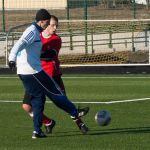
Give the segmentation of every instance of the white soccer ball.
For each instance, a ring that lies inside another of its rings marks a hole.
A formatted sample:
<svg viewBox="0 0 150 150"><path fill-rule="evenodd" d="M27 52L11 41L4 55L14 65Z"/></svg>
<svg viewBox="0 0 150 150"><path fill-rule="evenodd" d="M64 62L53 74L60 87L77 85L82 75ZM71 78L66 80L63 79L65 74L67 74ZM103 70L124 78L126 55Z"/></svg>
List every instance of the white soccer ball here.
<svg viewBox="0 0 150 150"><path fill-rule="evenodd" d="M97 125L104 126L105 126L109 124L111 120L111 116L110 112L106 111L107 110L104 110L97 112L95 116L95 121L99 124Z"/></svg>

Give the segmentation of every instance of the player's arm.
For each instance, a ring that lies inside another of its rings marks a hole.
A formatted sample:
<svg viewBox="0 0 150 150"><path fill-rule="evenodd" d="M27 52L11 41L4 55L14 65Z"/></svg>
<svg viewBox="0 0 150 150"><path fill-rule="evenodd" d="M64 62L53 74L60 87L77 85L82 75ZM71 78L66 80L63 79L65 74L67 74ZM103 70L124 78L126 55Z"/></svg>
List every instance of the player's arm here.
<svg viewBox="0 0 150 150"><path fill-rule="evenodd" d="M54 57L57 56L57 52L58 54L57 50L53 49L49 49L51 50L46 50L41 52L40 60L41 59L42 60L49 61L53 60Z"/></svg>
<svg viewBox="0 0 150 150"><path fill-rule="evenodd" d="M60 51L62 42L60 37L58 36L55 40L55 45L54 43L53 48L57 50L58 54L59 52Z"/></svg>
<svg viewBox="0 0 150 150"><path fill-rule="evenodd" d="M31 44L34 40L35 36L34 32L30 31L25 31L21 37L16 43L11 50L9 56L9 66L11 69L15 68L16 62L16 58L18 53Z"/></svg>

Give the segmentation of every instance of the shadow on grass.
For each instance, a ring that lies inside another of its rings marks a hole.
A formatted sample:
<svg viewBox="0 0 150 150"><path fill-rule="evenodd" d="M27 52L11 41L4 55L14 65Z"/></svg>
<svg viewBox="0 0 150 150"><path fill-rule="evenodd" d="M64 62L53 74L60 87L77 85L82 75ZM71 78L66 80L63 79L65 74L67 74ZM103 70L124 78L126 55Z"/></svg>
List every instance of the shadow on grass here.
<svg viewBox="0 0 150 150"><path fill-rule="evenodd" d="M129 134L133 134L146 133L150 133L150 127L133 127L129 128L119 128L107 129L101 130L103 129L99 130L94 130L94 129L90 131L93 132L95 133L89 133L89 135L97 135L112 134L123 134L121 133Z"/></svg>
<svg viewBox="0 0 150 150"><path fill-rule="evenodd" d="M85 135L105 135L109 134L107 135L112 134L137 134L146 133L150 133L150 127L134 127L136 128L130 127L132 128L121 128L105 129L96 130L94 129L90 129L88 133ZM65 131L67 132L63 131L65 132L54 132L57 133L52 136L53 137L58 137L73 136L82 136L83 134L79 131Z"/></svg>

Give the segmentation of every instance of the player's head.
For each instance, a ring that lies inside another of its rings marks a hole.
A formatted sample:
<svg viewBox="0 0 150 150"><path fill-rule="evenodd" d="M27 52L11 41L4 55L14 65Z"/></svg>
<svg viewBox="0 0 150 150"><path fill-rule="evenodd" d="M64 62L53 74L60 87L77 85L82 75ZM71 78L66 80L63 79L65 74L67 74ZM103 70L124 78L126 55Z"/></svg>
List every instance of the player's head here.
<svg viewBox="0 0 150 150"><path fill-rule="evenodd" d="M38 25L44 29L49 25L51 17L50 13L45 9L41 9L37 11L35 19Z"/></svg>
<svg viewBox="0 0 150 150"><path fill-rule="evenodd" d="M58 27L58 18L56 16L52 15L51 15L50 24L53 24L51 25L55 24L56 28Z"/></svg>
<svg viewBox="0 0 150 150"><path fill-rule="evenodd" d="M52 15L51 16L50 23L46 29L46 31L48 34L49 35L55 34L58 26L58 18L56 16Z"/></svg>

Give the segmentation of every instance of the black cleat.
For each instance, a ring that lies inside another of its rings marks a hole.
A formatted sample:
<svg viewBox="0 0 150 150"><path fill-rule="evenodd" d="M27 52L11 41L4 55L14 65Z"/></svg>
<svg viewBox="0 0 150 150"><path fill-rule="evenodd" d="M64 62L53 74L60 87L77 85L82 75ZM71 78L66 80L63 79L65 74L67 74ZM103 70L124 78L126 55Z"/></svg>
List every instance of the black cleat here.
<svg viewBox="0 0 150 150"><path fill-rule="evenodd" d="M86 115L89 111L89 107L85 107L83 108L79 108L77 109L78 113L78 117L81 117Z"/></svg>
<svg viewBox="0 0 150 150"><path fill-rule="evenodd" d="M47 137L42 131L39 133L38 134L35 130L34 132L33 130L32 139L43 138Z"/></svg>
<svg viewBox="0 0 150 150"><path fill-rule="evenodd" d="M80 130L83 134L86 134L88 131L89 130L87 126L83 123L82 123L78 126Z"/></svg>
<svg viewBox="0 0 150 150"><path fill-rule="evenodd" d="M52 122L50 125L46 126L45 125L46 134L48 134L52 133L52 131L54 127L56 124L56 123L53 119Z"/></svg>

